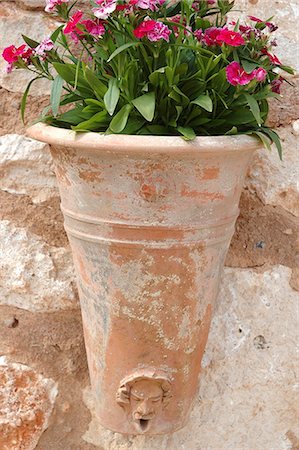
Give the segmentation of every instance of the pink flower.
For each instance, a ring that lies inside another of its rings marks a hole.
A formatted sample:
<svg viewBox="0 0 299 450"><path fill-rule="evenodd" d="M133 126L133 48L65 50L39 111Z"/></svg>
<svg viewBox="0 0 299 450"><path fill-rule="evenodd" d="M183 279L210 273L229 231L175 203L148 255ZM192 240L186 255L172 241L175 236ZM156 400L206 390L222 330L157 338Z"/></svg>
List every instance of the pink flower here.
<svg viewBox="0 0 299 450"><path fill-rule="evenodd" d="M45 10L46 12L50 12L57 6L62 4L63 3L68 3L69 0L46 0L46 5Z"/></svg>
<svg viewBox="0 0 299 450"><path fill-rule="evenodd" d="M202 40L207 46L222 45L217 40L217 36L219 35L223 28L211 27L205 30Z"/></svg>
<svg viewBox="0 0 299 450"><path fill-rule="evenodd" d="M85 20L81 22L85 27L88 33L93 36L102 36L105 32L106 31L104 25L99 21Z"/></svg>
<svg viewBox="0 0 299 450"><path fill-rule="evenodd" d="M140 39L146 36L150 41L155 42L159 40L163 39L168 42L169 42L169 35L171 34L171 30L164 24L160 22L153 20L146 20L139 24L139 25L133 32L135 36L136 37Z"/></svg>
<svg viewBox="0 0 299 450"><path fill-rule="evenodd" d="M81 19L83 15L83 11L77 10L71 17L64 28L63 33L66 34L70 34L71 38L74 42L76 44L78 43L79 39L79 38L83 33L83 31L77 26L80 22Z"/></svg>
<svg viewBox="0 0 299 450"><path fill-rule="evenodd" d="M70 34L74 32L80 34L82 34L82 32L77 26L77 25L80 21L83 15L83 12L79 10L73 14L67 23L63 31L65 35L66 34Z"/></svg>
<svg viewBox="0 0 299 450"><path fill-rule="evenodd" d="M263 68L259 67L261 68L258 68L253 71L255 79L260 82L262 82L266 79L267 73L267 71Z"/></svg>
<svg viewBox="0 0 299 450"><path fill-rule="evenodd" d="M35 54L39 55L40 56L45 56L45 53L52 50L54 48L54 44L52 40L48 38L45 38L35 49Z"/></svg>
<svg viewBox="0 0 299 450"><path fill-rule="evenodd" d="M166 0L136 0L138 1L134 4L138 7L142 9L149 9L154 12L155 11L157 11L159 7L160 6L164 4Z"/></svg>
<svg viewBox="0 0 299 450"><path fill-rule="evenodd" d="M282 86L283 81L284 81L282 77L279 77L279 78L272 81L271 84L271 88L272 92L280 94L281 84Z"/></svg>
<svg viewBox="0 0 299 450"><path fill-rule="evenodd" d="M2 55L5 61L9 62L7 63L12 63L17 61L20 56L21 58L23 54L26 47L26 44L24 44L19 47L18 48L13 45L10 46L5 48L3 51Z"/></svg>
<svg viewBox="0 0 299 450"><path fill-rule="evenodd" d="M240 46L245 44L245 40L244 39L241 35L240 33L229 30L225 28L220 31L216 38L216 41L220 43L220 44L225 43L228 45L235 47Z"/></svg>
<svg viewBox="0 0 299 450"><path fill-rule="evenodd" d="M250 83L250 82L255 76L253 72L249 74L249 73L245 72L243 68L241 67L239 63L234 61L234 62L230 63L226 68L226 75L227 81L231 84L235 86L240 85L245 85Z"/></svg>
<svg viewBox="0 0 299 450"><path fill-rule="evenodd" d="M97 0L96 3L101 7L97 8L93 8L93 12L96 17L103 20L108 18L110 14L116 10L117 4L117 0Z"/></svg>

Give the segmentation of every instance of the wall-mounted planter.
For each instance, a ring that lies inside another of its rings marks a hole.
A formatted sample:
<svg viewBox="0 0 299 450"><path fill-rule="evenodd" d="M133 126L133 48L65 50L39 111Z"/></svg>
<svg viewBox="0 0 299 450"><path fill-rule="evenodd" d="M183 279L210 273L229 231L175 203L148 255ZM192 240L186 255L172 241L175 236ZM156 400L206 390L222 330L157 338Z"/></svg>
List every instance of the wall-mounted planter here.
<svg viewBox="0 0 299 450"><path fill-rule="evenodd" d="M55 163L67 233L71 244L78 282L91 383L97 403L97 413L103 426L120 433L137 434L159 434L172 432L185 425L198 388L201 359L206 345L212 314L218 292L220 277L238 213L238 204L248 162L259 143L255 138L246 136L200 137L189 143L178 137L169 137L83 134L39 124L27 130L30 137L49 143Z"/></svg>

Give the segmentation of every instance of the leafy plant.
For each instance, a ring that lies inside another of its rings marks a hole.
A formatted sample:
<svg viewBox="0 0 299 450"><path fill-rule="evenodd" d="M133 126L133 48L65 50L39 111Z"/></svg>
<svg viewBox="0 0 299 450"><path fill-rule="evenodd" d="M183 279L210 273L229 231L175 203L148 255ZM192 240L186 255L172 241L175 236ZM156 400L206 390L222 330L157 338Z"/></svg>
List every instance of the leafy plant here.
<svg viewBox="0 0 299 450"><path fill-rule="evenodd" d="M292 73L292 69L283 65L272 52L273 40L272 33L277 28L271 21L250 17L247 24L227 21L227 15L234 5L234 1L220 0L183 0L179 2L160 0L96 0L86 12L75 11L75 4L65 0L46 0L46 11L54 13L66 22L40 43L23 35L25 44L17 48L13 45L3 50L3 57L8 63L8 72L14 69L27 69L35 74L34 80L30 81L22 99L21 110L23 119L29 90L35 79L46 78L53 81L49 109L40 120L57 127L70 128L78 132L89 131L130 134L179 135L188 140L200 135L256 134L268 148L269 139L275 143L281 157L281 145L276 133L264 125L268 114L268 98L279 97L280 85L284 80L280 71Z"/></svg>

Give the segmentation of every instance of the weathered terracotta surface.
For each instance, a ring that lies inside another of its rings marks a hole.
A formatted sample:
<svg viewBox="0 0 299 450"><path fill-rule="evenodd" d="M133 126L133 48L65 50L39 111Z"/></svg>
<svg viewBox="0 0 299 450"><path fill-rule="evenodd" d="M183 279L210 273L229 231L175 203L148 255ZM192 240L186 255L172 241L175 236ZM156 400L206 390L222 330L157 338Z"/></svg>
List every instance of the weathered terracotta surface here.
<svg viewBox="0 0 299 450"><path fill-rule="evenodd" d="M238 203L248 162L259 144L254 138L243 136L227 137L200 137L189 143L178 137L121 136L105 136L92 133L77 135L73 132L39 124L28 129L29 136L50 144L58 178L66 229L72 247L79 288L88 361L92 386L97 400L97 411L102 424L108 428L122 433L137 434L159 434L172 432L186 423L199 383L200 365L208 335L212 313L217 296L220 276L238 212Z"/></svg>

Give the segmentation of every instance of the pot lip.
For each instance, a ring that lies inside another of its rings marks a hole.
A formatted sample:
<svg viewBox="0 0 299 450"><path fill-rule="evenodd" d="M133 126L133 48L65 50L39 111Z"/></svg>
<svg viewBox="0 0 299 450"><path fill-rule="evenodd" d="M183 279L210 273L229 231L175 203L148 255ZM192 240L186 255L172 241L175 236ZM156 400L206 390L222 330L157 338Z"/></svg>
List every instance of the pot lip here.
<svg viewBox="0 0 299 450"><path fill-rule="evenodd" d="M67 129L55 127L42 123L37 123L26 129L26 135L30 138L52 145L60 147L69 147L93 150L102 150L106 152L129 153L135 152L166 153L183 153L228 152L253 151L263 146L257 137L242 134L231 136L199 136L191 141L186 141L179 136L162 136L111 134L107 135L94 132L77 133L74 131Z"/></svg>

